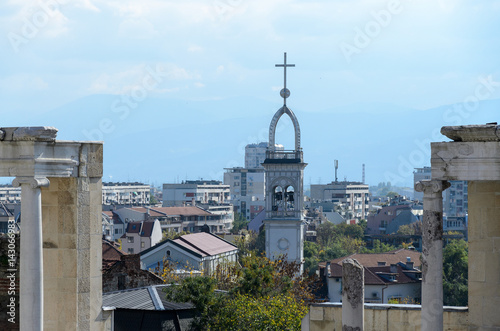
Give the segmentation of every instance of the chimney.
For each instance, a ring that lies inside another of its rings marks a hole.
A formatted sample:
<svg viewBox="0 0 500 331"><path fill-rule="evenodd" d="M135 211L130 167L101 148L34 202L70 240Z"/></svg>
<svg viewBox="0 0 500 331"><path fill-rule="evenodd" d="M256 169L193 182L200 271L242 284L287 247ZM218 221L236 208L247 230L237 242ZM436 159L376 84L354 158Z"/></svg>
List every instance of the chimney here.
<svg viewBox="0 0 500 331"><path fill-rule="evenodd" d="M390 267L390 272L392 273L396 273L398 272L397 267L397 265L395 264L391 264Z"/></svg>
<svg viewBox="0 0 500 331"><path fill-rule="evenodd" d="M191 201L191 204L194 208L195 204L195 198L193 197Z"/></svg>
<svg viewBox="0 0 500 331"><path fill-rule="evenodd" d="M326 275L327 277L331 277L331 273L330 262L327 262L326 265Z"/></svg>
<svg viewBox="0 0 500 331"><path fill-rule="evenodd" d="M406 268L411 270L412 269L414 268L414 262L411 261L411 257L407 257Z"/></svg>

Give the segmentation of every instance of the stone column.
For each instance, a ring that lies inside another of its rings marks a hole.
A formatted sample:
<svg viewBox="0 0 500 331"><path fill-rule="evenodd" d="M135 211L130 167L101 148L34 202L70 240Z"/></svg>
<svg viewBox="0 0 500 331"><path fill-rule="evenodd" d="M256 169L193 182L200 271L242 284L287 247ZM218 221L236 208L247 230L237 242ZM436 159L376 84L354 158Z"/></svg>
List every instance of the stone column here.
<svg viewBox="0 0 500 331"><path fill-rule="evenodd" d="M422 243L422 280L421 317L422 325L421 330L443 331L443 243L442 239L443 235L443 211L442 192L450 186L449 182L440 180L425 180L415 183L415 190L424 193L423 206Z"/></svg>
<svg viewBox="0 0 500 331"><path fill-rule="evenodd" d="M17 187L21 186L21 219L20 270L20 329L24 331L39 330L43 330L43 265L42 240L41 187L47 187L49 183L48 179L43 177L16 177L13 182L13 186Z"/></svg>
<svg viewBox="0 0 500 331"><path fill-rule="evenodd" d="M348 258L342 261L342 331L362 331L364 322L364 268L357 260Z"/></svg>

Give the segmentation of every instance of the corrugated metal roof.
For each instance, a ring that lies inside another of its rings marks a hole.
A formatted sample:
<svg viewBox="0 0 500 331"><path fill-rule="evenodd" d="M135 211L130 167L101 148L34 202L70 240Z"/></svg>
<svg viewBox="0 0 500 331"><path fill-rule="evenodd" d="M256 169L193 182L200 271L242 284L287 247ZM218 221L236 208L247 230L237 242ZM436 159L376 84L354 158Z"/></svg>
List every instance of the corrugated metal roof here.
<svg viewBox="0 0 500 331"><path fill-rule="evenodd" d="M156 285L154 286L150 286L119 291L109 292L103 294L103 306L112 306L118 309L156 310L181 310L194 308L190 303L180 303L170 302L165 299L165 293L161 290L169 285Z"/></svg>

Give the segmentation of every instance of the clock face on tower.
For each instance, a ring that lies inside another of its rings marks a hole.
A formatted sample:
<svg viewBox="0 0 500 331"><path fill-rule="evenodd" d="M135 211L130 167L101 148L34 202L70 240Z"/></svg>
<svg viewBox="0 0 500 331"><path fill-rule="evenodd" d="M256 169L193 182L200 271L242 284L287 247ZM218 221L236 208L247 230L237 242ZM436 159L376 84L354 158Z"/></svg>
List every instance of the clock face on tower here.
<svg viewBox="0 0 500 331"><path fill-rule="evenodd" d="M287 250L289 247L289 240L283 237L280 240L279 238L277 245L280 250Z"/></svg>

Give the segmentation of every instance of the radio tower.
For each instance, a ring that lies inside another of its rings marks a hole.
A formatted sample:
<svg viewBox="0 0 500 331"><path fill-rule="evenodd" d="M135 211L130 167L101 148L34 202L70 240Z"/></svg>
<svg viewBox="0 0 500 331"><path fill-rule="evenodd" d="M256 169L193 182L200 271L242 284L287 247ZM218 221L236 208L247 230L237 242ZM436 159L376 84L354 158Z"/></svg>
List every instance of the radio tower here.
<svg viewBox="0 0 500 331"><path fill-rule="evenodd" d="M335 182L338 182L337 174L338 166L338 160L334 160L335 174Z"/></svg>

